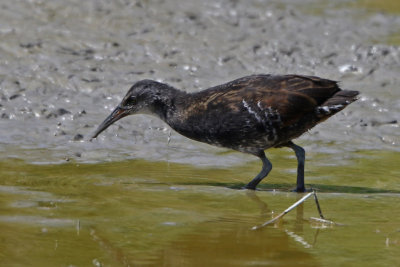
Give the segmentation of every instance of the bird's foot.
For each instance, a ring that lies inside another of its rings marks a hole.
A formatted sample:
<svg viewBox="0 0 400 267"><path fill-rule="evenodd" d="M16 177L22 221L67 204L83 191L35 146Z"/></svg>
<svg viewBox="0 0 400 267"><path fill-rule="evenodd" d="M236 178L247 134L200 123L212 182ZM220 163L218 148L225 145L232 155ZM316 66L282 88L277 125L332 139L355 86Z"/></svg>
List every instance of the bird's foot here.
<svg viewBox="0 0 400 267"><path fill-rule="evenodd" d="M297 187L296 189L292 189L291 192L303 193L307 192L311 192L312 191L311 187L310 189L306 189L305 187Z"/></svg>
<svg viewBox="0 0 400 267"><path fill-rule="evenodd" d="M242 189L255 190L256 190L256 186L254 186L247 184L246 186L242 187Z"/></svg>

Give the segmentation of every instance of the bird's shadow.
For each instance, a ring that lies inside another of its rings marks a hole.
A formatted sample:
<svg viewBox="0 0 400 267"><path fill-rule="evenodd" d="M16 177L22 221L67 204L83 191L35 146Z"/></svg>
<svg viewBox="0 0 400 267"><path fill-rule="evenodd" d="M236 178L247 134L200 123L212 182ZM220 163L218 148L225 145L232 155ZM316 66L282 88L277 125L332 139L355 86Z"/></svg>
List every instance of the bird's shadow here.
<svg viewBox="0 0 400 267"><path fill-rule="evenodd" d="M320 184L306 184L306 190L308 191L312 189L322 193L337 193L360 194L388 194L386 193L399 194L400 191L365 187L353 186L326 185ZM275 191L290 192L294 190L295 186L292 184L261 184L263 185L258 185L256 191ZM182 183L185 185L204 185L228 188L238 190L244 189L246 184L242 183L222 183L217 182L213 183Z"/></svg>

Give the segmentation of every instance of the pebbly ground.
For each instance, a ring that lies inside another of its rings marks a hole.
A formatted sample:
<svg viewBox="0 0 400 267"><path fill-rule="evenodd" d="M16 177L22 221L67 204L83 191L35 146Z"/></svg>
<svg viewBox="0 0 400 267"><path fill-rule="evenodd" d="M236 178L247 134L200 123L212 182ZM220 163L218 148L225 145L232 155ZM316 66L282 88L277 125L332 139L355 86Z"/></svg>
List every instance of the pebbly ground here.
<svg viewBox="0 0 400 267"><path fill-rule="evenodd" d="M188 140L173 132L169 140L170 130L161 120L143 115L126 118L110 128L95 141L89 142L88 137L122 98L131 84L140 79L155 79L188 91L196 91L253 73L266 73L281 74L292 73L314 75L341 81L341 88L361 91L360 99L345 110L301 137L297 143L304 145L307 151L323 152L343 155L341 151L374 150L400 150L400 79L400 47L385 44L388 37L399 31L400 15L371 12L349 5L355 1L337 1L333 4L319 1L227 1L140 1L17 0L1 2L0 15L0 158L14 157L37 163L57 163L72 160L80 162L93 162L131 158L139 158L205 165L226 165L254 158L238 153L230 153L219 157L220 149Z"/></svg>

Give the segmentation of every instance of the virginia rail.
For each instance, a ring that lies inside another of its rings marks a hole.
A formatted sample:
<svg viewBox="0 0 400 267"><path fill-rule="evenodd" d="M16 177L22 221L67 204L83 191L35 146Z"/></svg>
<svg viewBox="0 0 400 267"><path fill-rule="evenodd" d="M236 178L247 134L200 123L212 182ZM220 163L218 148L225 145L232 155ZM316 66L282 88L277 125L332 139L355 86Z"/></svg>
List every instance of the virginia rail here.
<svg viewBox="0 0 400 267"><path fill-rule="evenodd" d="M272 165L265 155L264 150L273 147L288 147L294 150L298 162L297 173L297 185L295 192L305 192L304 175L305 152L303 148L295 144L291 140L298 137L311 128L343 109L349 104L356 100L359 91L340 90L336 81L321 78L313 76L289 75L251 75L195 93L187 93L174 88L169 85L151 80L143 80L136 83L131 87L121 102L97 129L92 138L96 138L99 134L116 121L128 115L141 113L154 115L159 117L177 132L191 139L220 147L224 147L251 154L260 158L263 165L261 171L245 188L254 190L260 182L272 170Z"/></svg>

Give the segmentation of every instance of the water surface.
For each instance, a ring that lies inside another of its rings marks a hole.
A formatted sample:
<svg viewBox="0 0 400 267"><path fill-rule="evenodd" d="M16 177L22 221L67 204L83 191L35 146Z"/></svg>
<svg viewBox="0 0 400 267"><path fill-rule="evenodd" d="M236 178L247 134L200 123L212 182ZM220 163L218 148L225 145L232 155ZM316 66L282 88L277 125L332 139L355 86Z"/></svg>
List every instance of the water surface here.
<svg viewBox="0 0 400 267"><path fill-rule="evenodd" d="M98 164L69 163L58 165L32 165L16 160L1 162L2 185L0 189L0 202L3 210L0 216L2 248L1 260L5 266L16 264L31 264L37 266L71 265L76 266L123 266L146 265L185 266L189 265L230 266L267 265L342 266L350 263L354 266L395 265L400 251L400 231L397 211L400 207L399 169L393 168L400 158L400 154L381 152L359 153L351 164L340 166L323 166L332 155L314 155L307 172L307 185L317 189L321 206L326 217L344 225L330 226L310 222L309 217L318 217L316 206L311 199L274 225L255 231L250 229L272 218L295 202L301 196L288 190L295 185L294 160L288 158L290 153L275 151L271 156L276 167L257 192L237 189L249 180L259 165L252 163L227 169L196 168L190 165L136 160ZM376 159L381 160L385 164L377 164Z"/></svg>

